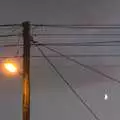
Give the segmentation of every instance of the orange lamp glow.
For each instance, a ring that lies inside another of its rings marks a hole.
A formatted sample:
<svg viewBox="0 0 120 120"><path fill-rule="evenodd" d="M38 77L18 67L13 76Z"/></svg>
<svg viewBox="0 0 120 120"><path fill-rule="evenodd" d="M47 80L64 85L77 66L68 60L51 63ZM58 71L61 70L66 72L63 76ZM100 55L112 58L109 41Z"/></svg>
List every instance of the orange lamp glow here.
<svg viewBox="0 0 120 120"><path fill-rule="evenodd" d="M17 75L19 71L18 68L19 68L17 63L15 62L17 61L10 60L7 60L3 61L3 65L2 69L3 67L3 71L5 74L12 75Z"/></svg>
<svg viewBox="0 0 120 120"><path fill-rule="evenodd" d="M16 66L12 63L4 63L4 66L6 70L12 73L16 73L17 71L17 70Z"/></svg>

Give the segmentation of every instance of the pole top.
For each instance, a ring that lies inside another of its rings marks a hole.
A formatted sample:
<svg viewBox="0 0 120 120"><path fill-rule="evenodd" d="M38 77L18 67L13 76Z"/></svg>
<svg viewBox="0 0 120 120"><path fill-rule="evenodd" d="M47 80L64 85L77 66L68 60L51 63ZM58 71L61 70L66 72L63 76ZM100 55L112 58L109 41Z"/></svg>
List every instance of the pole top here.
<svg viewBox="0 0 120 120"><path fill-rule="evenodd" d="M22 24L24 32L25 31L29 31L30 29L30 22L28 21L24 21Z"/></svg>
<svg viewBox="0 0 120 120"><path fill-rule="evenodd" d="M30 22L28 21L24 21L22 24L23 27L30 27Z"/></svg>

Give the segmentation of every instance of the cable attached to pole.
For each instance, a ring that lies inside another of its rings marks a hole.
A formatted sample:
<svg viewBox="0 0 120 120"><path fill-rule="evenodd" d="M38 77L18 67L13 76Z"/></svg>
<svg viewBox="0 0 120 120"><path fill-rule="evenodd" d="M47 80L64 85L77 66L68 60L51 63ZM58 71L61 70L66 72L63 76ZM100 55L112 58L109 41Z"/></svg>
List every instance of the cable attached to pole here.
<svg viewBox="0 0 120 120"><path fill-rule="evenodd" d="M112 77L107 74L106 74L99 70L93 67L82 63L78 61L77 60L65 55L58 51L54 49L43 45L43 47L44 47L51 51L56 53L70 61L74 62L74 63L79 65L86 69L87 69L102 76L112 81L116 82L120 84L120 81L117 79ZM34 43L40 43L38 41L34 41Z"/></svg>
<svg viewBox="0 0 120 120"><path fill-rule="evenodd" d="M98 116L97 116L86 102L76 91L73 87L72 84L69 83L59 71L56 67L55 64L54 65L51 61L45 54L40 47L39 47L35 45L41 53L42 55L45 59L50 65L59 76L63 81L65 84L74 94L79 100L88 110L94 117L96 120L100 120ZM35 42L33 41L32 41L33 43Z"/></svg>
<svg viewBox="0 0 120 120"><path fill-rule="evenodd" d="M71 58L67 56L66 56L58 51L49 47L43 46L46 48L52 51L57 53L62 56L68 60L73 62L85 68L86 69L87 69L96 73L103 76L104 77L111 80L120 84L120 81L119 80L114 78L110 76L95 68L93 68L93 67L82 63L73 58Z"/></svg>
<svg viewBox="0 0 120 120"><path fill-rule="evenodd" d="M15 57L19 57L20 47L20 35L18 38L17 45L17 49Z"/></svg>

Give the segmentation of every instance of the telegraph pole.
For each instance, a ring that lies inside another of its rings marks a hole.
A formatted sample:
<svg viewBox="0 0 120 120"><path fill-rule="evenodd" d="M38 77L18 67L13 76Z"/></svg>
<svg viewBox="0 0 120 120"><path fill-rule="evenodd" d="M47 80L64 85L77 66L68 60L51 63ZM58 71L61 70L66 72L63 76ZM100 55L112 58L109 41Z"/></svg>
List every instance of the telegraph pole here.
<svg viewBox="0 0 120 120"><path fill-rule="evenodd" d="M23 104L22 117L23 115L22 119L25 120L30 120L30 42L31 38L30 33L30 23L27 21L22 23L23 31L23 92L22 90L23 94Z"/></svg>

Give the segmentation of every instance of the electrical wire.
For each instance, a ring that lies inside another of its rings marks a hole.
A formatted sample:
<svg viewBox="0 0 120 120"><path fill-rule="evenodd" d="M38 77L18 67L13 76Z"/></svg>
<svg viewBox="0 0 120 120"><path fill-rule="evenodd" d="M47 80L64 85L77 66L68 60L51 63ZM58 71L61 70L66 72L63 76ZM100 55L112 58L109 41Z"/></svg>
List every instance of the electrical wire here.
<svg viewBox="0 0 120 120"><path fill-rule="evenodd" d="M86 102L76 91L73 87L63 76L56 67L55 64L52 63L50 59L46 56L42 50L42 49L37 46L36 46L41 53L42 55L45 59L50 65L59 76L63 81L65 84L74 94L79 100L88 110L93 116L96 120L100 120L98 116L97 116Z"/></svg>
<svg viewBox="0 0 120 120"><path fill-rule="evenodd" d="M120 46L118 43L120 43L120 40L115 40L113 41L100 41L96 42L94 41L86 42L72 43L71 42L67 43L44 43L44 45L49 46ZM0 35L0 37L17 37L23 35L21 34L9 34L5 35ZM116 43L117 44L112 44L112 43ZM39 45L41 45L40 43Z"/></svg>
<svg viewBox="0 0 120 120"><path fill-rule="evenodd" d="M31 24L31 26L35 27L33 26L38 27L44 27L59 28L63 28L78 29L120 29L120 25L118 24L119 25L115 24L117 25L87 25L73 24ZM1 24L0 27L5 28L14 27L17 26L15 27L20 27L23 25L21 24Z"/></svg>
<svg viewBox="0 0 120 120"><path fill-rule="evenodd" d="M0 56L0 59L12 58L15 58L15 56ZM18 56L21 57L23 56Z"/></svg>
<svg viewBox="0 0 120 120"><path fill-rule="evenodd" d="M91 41L93 42L87 42L73 43L34 43L38 46L64 46L62 47L67 46L120 46L120 44L117 43L119 43L120 43L120 41L107 41L99 42L95 42ZM6 44L4 45L0 45L0 47L15 47L18 45L16 44ZM19 46L23 46L23 44L19 44ZM111 44L110 43L115 43L117 44ZM109 43L110 44L108 44L106 44L107 43ZM105 43L104 45L103 43L104 43Z"/></svg>
<svg viewBox="0 0 120 120"><path fill-rule="evenodd" d="M45 27L58 28L64 28L77 29L120 29L120 25L87 25L73 24L32 24L32 26Z"/></svg>
<svg viewBox="0 0 120 120"><path fill-rule="evenodd" d="M15 32L21 28L17 26L12 26L11 31L6 34L10 34L11 32L11 34Z"/></svg>
<svg viewBox="0 0 120 120"><path fill-rule="evenodd" d="M118 54L105 54L107 55L103 54L89 54L91 55L87 54L65 54L65 56L77 58L81 58L79 57L83 58L92 57L120 57L120 55ZM63 56L57 55L47 55L48 58L63 58ZM43 57L44 56L34 55L30 57L37 58Z"/></svg>
<svg viewBox="0 0 120 120"><path fill-rule="evenodd" d="M74 62L74 63L79 65L86 69L87 69L102 76L112 81L116 82L120 84L120 81L115 78L112 77L107 74L103 73L104 72L97 70L99 69L96 69L93 67L82 63L78 61L77 60L63 54L55 49L45 46L42 46L50 50L51 51L55 52L56 53L70 61ZM33 41L35 44L40 42L37 41Z"/></svg>
<svg viewBox="0 0 120 120"><path fill-rule="evenodd" d="M0 30L0 33L2 32L2 34L6 34L6 32L7 32L7 34L12 33L14 32L17 31L17 28L14 27L11 27L10 31L8 32L8 31L6 31L6 29L5 30ZM7 30L9 30L7 29Z"/></svg>
<svg viewBox="0 0 120 120"><path fill-rule="evenodd" d="M14 26L19 27L22 25L20 24L0 24L0 27L16 27Z"/></svg>
<svg viewBox="0 0 120 120"><path fill-rule="evenodd" d="M98 29L102 28L102 29L106 28L111 29L112 28L113 29L120 28L120 25L119 24L111 25L110 24L104 25L89 25L75 24L31 24L32 26L45 27L43 26L48 27L64 27L62 28L70 27L75 28L73 27L80 28L92 28L97 29L98 27ZM21 24L1 24L0 27L8 27L19 26L20 28Z"/></svg>
<svg viewBox="0 0 120 120"><path fill-rule="evenodd" d="M16 52L15 57L19 57L20 45L20 35L18 38L17 44L17 48Z"/></svg>
<svg viewBox="0 0 120 120"><path fill-rule="evenodd" d="M19 47L20 37L19 37L16 45L11 47L18 47L14 56L0 56L0 59L5 59L16 58L20 57L21 59L21 56L19 56L19 50L20 48ZM10 45L8 46L3 46L6 47L10 47Z"/></svg>
<svg viewBox="0 0 120 120"><path fill-rule="evenodd" d="M94 57L120 57L119 53L118 55L116 54L117 55L111 54L106 55L102 54L104 55L100 54L101 55L97 54L86 55L88 54L84 55L86 54L63 54L66 56L76 58L81 58ZM65 58L63 56L57 55L45 55L49 58ZM37 55L33 55L30 57L35 58L41 58L44 56ZM0 58L5 58L8 56L0 56ZM11 58L15 56L9 56ZM18 57L23 57L19 55Z"/></svg>
<svg viewBox="0 0 120 120"><path fill-rule="evenodd" d="M6 35L0 35L1 39L3 37L13 37L22 36L19 34L8 34Z"/></svg>
<svg viewBox="0 0 120 120"><path fill-rule="evenodd" d="M120 36L120 34L41 34L37 33L39 34L33 34L33 36L49 36L47 37L54 36L74 36L78 37L79 35L79 37L86 36L93 36L91 37L98 36L110 36L108 37L116 36ZM7 34L5 35L0 35L0 37L15 37L19 35L23 35L21 34ZM35 27L35 29L36 29L36 28Z"/></svg>
<svg viewBox="0 0 120 120"><path fill-rule="evenodd" d="M95 42L95 41L84 42L74 43L76 42L72 43L74 42L59 43L35 43L38 45L51 46L120 46L120 44L117 43L120 43L120 40L115 40L113 41L99 41ZM114 44L111 43L116 43Z"/></svg>
<svg viewBox="0 0 120 120"><path fill-rule="evenodd" d="M114 46L120 46L120 44L117 44L118 43L120 43L120 41L108 41L108 42L109 43L117 43L115 44L102 44L103 43L105 42L87 42L75 43L36 43L37 46L55 46L66 47L70 47L74 46L73 47L77 46L81 47L80 46L90 47L94 46L95 47L99 46L97 47L102 46L100 47L109 46L107 47ZM0 45L0 47L15 47L18 45L16 44L3 44L5 45ZM19 44L19 46L23 46L23 44ZM107 43L107 42L106 40L105 43Z"/></svg>
<svg viewBox="0 0 120 120"><path fill-rule="evenodd" d="M45 34L37 33L32 35L37 36L41 36L48 37L46 36L51 37L64 37L62 36L67 37L78 37L76 38L81 37L85 37L85 36L89 37L87 36L92 37L103 37L101 36L106 37L113 37L117 36L120 37L120 34L118 33L113 33L112 34L104 33L105 34L101 33L98 34L94 33L96 34L90 33L89 34L87 33L82 34L82 33L76 34L72 34L68 33L70 34L65 33L67 34L63 33L65 34L60 33L52 34L53 33L49 34Z"/></svg>
<svg viewBox="0 0 120 120"><path fill-rule="evenodd" d="M94 47L92 46L97 47L103 47L107 46L108 47L112 47L117 46L115 47L120 46L120 44L116 44L106 45L92 44L85 44L75 43L71 44L67 43L69 44L65 43L61 44L62 43L46 43L42 44L40 43L35 44L38 46L53 46L66 47L78 47L76 46L81 47ZM4 48L15 47L18 45L16 44L2 44L4 45L0 45L1 49L3 47ZM19 44L19 46L23 47L23 44ZM31 43L31 45L32 45L32 44Z"/></svg>
<svg viewBox="0 0 120 120"><path fill-rule="evenodd" d="M64 54L61 53L54 49L44 46L45 47L50 50L57 53L62 56L66 58L66 59L71 61L85 68L86 69L87 69L96 73L103 76L104 77L111 80L120 84L120 81L115 78L112 77L107 74L103 73L103 72L98 70L98 69L91 67L93 66L86 65L74 59L64 55Z"/></svg>
<svg viewBox="0 0 120 120"><path fill-rule="evenodd" d="M18 45L16 44L6 44L4 45L0 45L0 47L8 48L11 47L16 47ZM23 47L23 44L19 44L19 46Z"/></svg>
<svg viewBox="0 0 120 120"><path fill-rule="evenodd" d="M92 46L96 47L99 46L103 46L101 47L105 46L109 46L107 47L112 46L120 46L120 44L119 45L118 43L120 43L120 42L120 41L104 41L106 42L102 41L104 42L87 42L73 43L46 43L40 44L42 43L36 43L37 45L42 46L53 46L66 47L79 46L87 46L85 47L90 46L88 47ZM104 43L117 43L117 44L102 44Z"/></svg>

